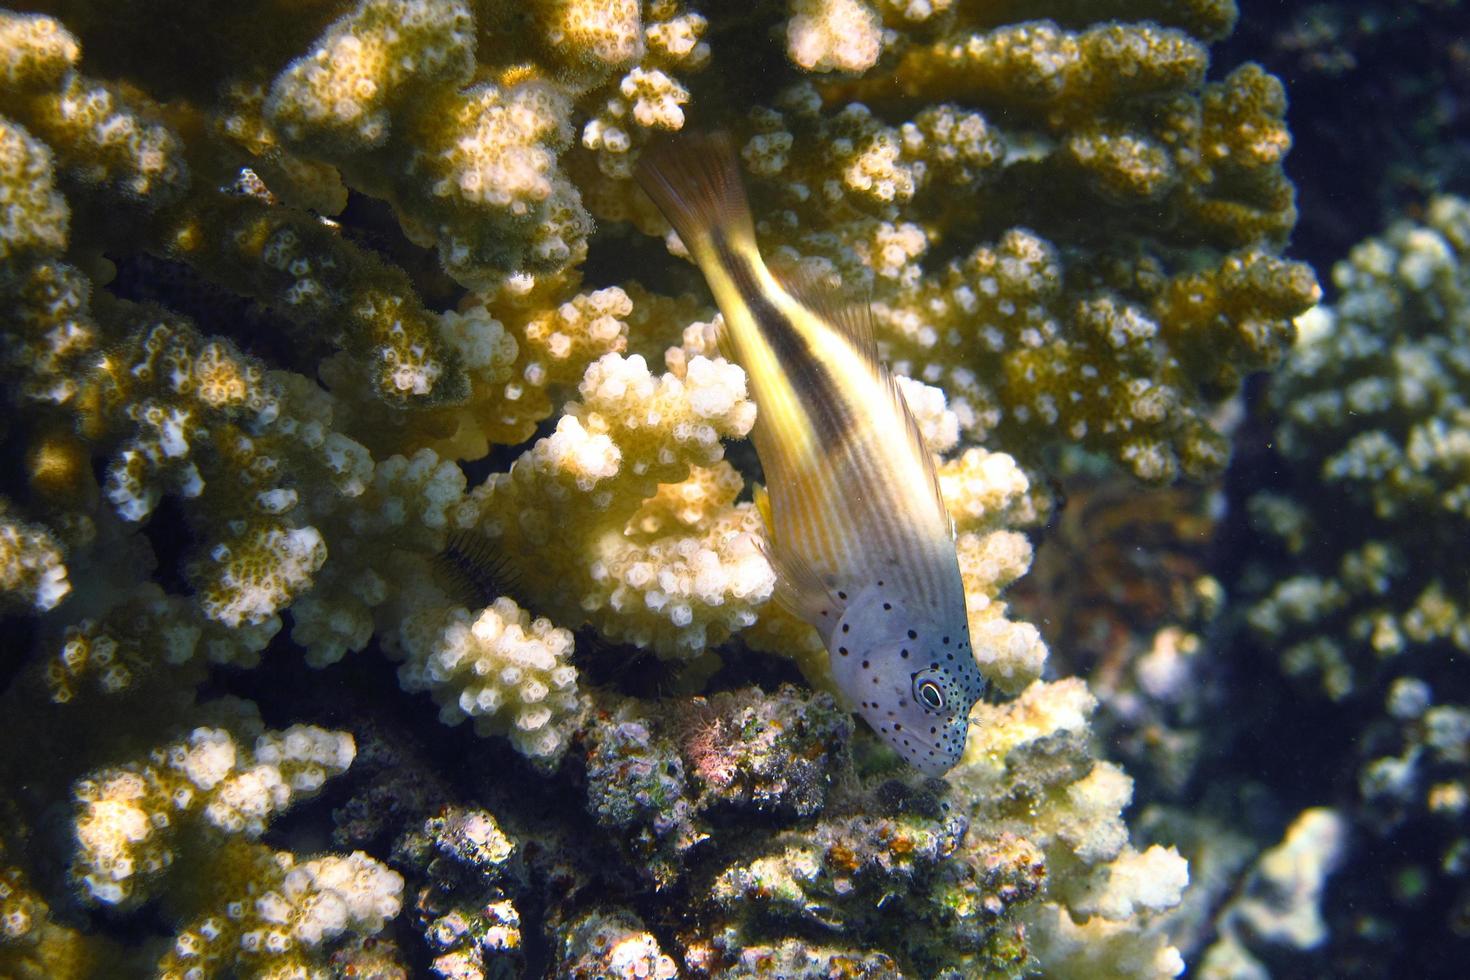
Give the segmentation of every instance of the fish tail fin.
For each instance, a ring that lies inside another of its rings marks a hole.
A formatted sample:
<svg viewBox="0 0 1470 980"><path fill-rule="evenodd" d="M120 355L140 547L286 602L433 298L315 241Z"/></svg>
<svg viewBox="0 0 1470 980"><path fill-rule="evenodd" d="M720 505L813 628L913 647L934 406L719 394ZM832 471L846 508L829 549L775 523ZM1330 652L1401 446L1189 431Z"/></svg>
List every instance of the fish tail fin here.
<svg viewBox="0 0 1470 980"><path fill-rule="evenodd" d="M737 251L755 243L754 228L732 137L724 131L707 134L684 134L644 148L635 173L638 184L671 224L692 256L699 262L702 254L723 244Z"/></svg>

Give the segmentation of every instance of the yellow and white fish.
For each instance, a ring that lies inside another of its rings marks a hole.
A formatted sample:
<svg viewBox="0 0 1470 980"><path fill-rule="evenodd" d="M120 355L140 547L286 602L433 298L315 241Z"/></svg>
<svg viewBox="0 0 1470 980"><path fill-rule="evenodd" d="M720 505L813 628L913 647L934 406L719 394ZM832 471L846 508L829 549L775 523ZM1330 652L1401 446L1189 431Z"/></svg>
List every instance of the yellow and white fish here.
<svg viewBox="0 0 1470 980"><path fill-rule="evenodd" d="M637 172L638 182L670 222L707 279L725 321L719 340L722 353L745 368L758 413L752 435L769 490L756 496L767 525L781 599L821 633L838 687L867 722L913 766L935 776L951 768L963 752L971 709L986 685L972 654L952 521L942 500L933 461L904 398L877 355L867 305L844 302L833 290L804 281L778 279L761 260L732 142L725 134L686 137L645 150Z"/></svg>

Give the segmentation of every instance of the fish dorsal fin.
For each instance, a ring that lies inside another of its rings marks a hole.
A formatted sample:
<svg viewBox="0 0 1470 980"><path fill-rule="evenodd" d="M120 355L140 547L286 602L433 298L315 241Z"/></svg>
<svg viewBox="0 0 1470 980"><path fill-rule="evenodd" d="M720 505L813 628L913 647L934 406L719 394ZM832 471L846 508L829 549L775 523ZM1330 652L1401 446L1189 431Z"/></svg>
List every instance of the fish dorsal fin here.
<svg viewBox="0 0 1470 980"><path fill-rule="evenodd" d="M753 501L765 525L766 537L761 549L777 574L775 599L789 612L817 628L825 641L845 611L846 603L840 600L819 574L803 556L783 547L776 539L769 495L762 484L754 484Z"/></svg>
<svg viewBox="0 0 1470 980"><path fill-rule="evenodd" d="M829 274L808 265L801 265L774 274L791 296L833 328L874 367L880 366L869 302L866 298L853 296L831 282Z"/></svg>
<svg viewBox="0 0 1470 980"><path fill-rule="evenodd" d="M929 481L929 489L938 508L938 512L948 518L949 533L952 540L956 537L956 526L944 500L937 467L933 462L934 454L929 448L917 421L895 376L883 369L883 375L886 379L888 390L898 412L905 421L908 437L914 450L925 463L925 468Z"/></svg>

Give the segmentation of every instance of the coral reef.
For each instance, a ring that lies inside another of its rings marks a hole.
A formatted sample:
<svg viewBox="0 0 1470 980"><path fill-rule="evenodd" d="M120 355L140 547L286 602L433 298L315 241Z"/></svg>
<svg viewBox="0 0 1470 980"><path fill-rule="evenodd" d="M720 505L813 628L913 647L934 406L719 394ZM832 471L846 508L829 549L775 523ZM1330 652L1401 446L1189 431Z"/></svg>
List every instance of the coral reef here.
<svg viewBox="0 0 1470 980"><path fill-rule="evenodd" d="M20 867L10 864L11 857L0 844L0 905L0 970L6 976L26 980L54 977L63 980L92 975L103 951L99 942L55 921L48 904Z"/></svg>
<svg viewBox="0 0 1470 980"><path fill-rule="evenodd" d="M71 872L85 895L95 901L112 905L140 901L144 892L178 860L180 847L210 848L190 840L206 827L220 834L259 838L273 816L320 789L325 780L346 770L356 752L350 736L297 725L286 732L261 734L244 758L233 736L223 729L197 728L184 741L159 748L148 763L135 763L92 773L75 784L77 850Z"/></svg>
<svg viewBox="0 0 1470 980"><path fill-rule="evenodd" d="M1310 271L1280 254L1295 219L1281 83L1253 64L1205 77L1210 48L1237 19L1229 0L1001 6L850 0L725 5L666 0L329 0L260 6L45 0L0 13L0 453L0 614L18 642L0 666L0 712L50 752L0 752L0 970L81 977L105 957L142 976L403 975L425 962L439 975L696 976L1174 976L1183 965L1164 924L1188 877L1177 851L1132 843L1122 817L1133 783L1090 745L1093 698L1077 680L1040 681L1048 648L1003 595L1032 562L1031 528L1056 504L1047 473L1059 443L1073 443L1149 485L1218 474L1228 453L1216 412L1248 372L1276 363L1318 287ZM1005 702L977 707L969 752L945 783L905 771L834 698L816 634L781 608L751 487L762 475L740 442L755 421L743 371L718 355L709 300L631 175L645 145L687 125L728 128L742 150L764 246L780 270L826 277L870 298L877 338L934 453L955 528L977 661Z"/></svg>
<svg viewBox="0 0 1470 980"><path fill-rule="evenodd" d="M790 821L822 812L833 777L833 759L851 735L854 723L826 694L808 698L788 686L768 694L755 689L726 692L690 703L674 732L640 713L645 709L631 700L599 709L586 737L587 810L602 827L619 833L631 856L649 877L665 884L680 876L686 851L711 837L714 822L759 815Z"/></svg>
<svg viewBox="0 0 1470 980"><path fill-rule="evenodd" d="M1286 104L1278 81L1251 65L1204 85L1205 46L1179 29L1149 23L1105 24L1074 32L1049 21L972 28L961 16L926 5L911 12L922 26L891 32L873 71L862 79L801 82L753 113L743 156L768 196L761 231L788 249L788 260L814 262L871 294L881 348L899 371L945 388L968 438L992 440L1011 449L1050 444L1058 435L1120 461L1144 481L1167 483L1179 472L1206 477L1223 468L1227 449L1208 412L1245 372L1276 361L1291 337L1290 319L1318 294L1309 268L1279 260L1273 248L1295 219L1291 190L1278 168L1290 141L1280 120ZM1091 207L1107 213L1111 244L1125 236L1130 246L1103 250L1070 215ZM1207 263L1180 260L1192 244L1216 249ZM815 5L839 22L854 4ZM930 108L888 122L917 102ZM1018 209L1016 192L1032 204Z"/></svg>
<svg viewBox="0 0 1470 980"><path fill-rule="evenodd" d="M617 980L672 980L679 975L675 961L661 949L658 942L632 914L618 910L594 910L564 927L555 975L575 980L610 978Z"/></svg>
<svg viewBox="0 0 1470 980"><path fill-rule="evenodd" d="M1076 455L1065 460L1059 484L1068 504L1044 533L1034 566L1008 595L1021 617L1040 626L1049 651L1049 663L1058 674L1084 676L1100 704L1094 725L1132 775L1146 783L1146 798L1177 800L1189 791L1203 759L1220 742L1214 716L1220 710L1219 682L1223 667L1212 637L1228 604L1214 561L1224 498L1218 481L1200 485L1181 484L1140 497L1120 473L1098 470L1096 457Z"/></svg>
<svg viewBox="0 0 1470 980"><path fill-rule="evenodd" d="M470 978L501 975L521 969L523 958L520 916L512 900L524 875L516 860L515 846L487 811L447 807L395 841L393 859L421 880L412 907L412 918L434 957L431 968L441 976Z"/></svg>
<svg viewBox="0 0 1470 980"><path fill-rule="evenodd" d="M441 705L440 719L452 725L474 717L476 730L482 734L508 734L515 745L530 758L556 760L565 750L570 732L577 726L584 706L576 687L577 671L567 660L574 644L570 633L539 617L534 622L507 597L500 597L473 620L461 607L450 611L447 624L425 631L419 622L406 623L404 634L427 633L439 642L431 647L406 637L405 648L410 661L400 672L406 691L431 690Z"/></svg>
<svg viewBox="0 0 1470 980"><path fill-rule="evenodd" d="M1461 819L1466 800L1467 691L1457 661L1470 646L1464 551L1455 544L1467 532L1467 393L1470 371L1465 355L1470 259L1470 204L1447 196L1430 202L1423 224L1404 220L1354 249L1334 270L1337 301L1302 318L1300 339L1271 388L1268 405L1279 416L1273 434L1277 478L1247 501L1250 520L1263 541L1243 573L1245 631L1263 669L1281 671L1329 727L1352 719L1351 751L1307 743L1304 752L1331 752L1321 767L1349 778L1316 789L1352 827L1354 860L1340 887L1359 897L1352 912L1327 904L1332 940L1325 954L1352 964L1354 941L1373 947L1438 909L1441 923L1456 921L1465 898L1461 869L1468 844ZM1376 841L1416 840L1412 853L1396 854Z"/></svg>
<svg viewBox="0 0 1470 980"><path fill-rule="evenodd" d="M1384 237L1363 243L1334 272L1341 296L1334 308L1318 310L1304 325L1302 340L1271 393L1283 419L1277 430L1281 453L1303 477L1314 481L1339 502L1330 527L1290 495L1261 493L1250 503L1257 524L1280 540L1301 571L1283 577L1248 615L1260 638L1279 645L1288 672L1318 678L1326 696L1344 699L1360 689L1387 690L1374 676L1385 661L1398 664L1439 643L1470 651L1470 616L1459 553L1451 544L1470 512L1470 490L1463 481L1467 422L1464 311L1470 287L1470 206L1456 198L1436 199L1425 225L1397 224ZM1355 526L1341 523L1349 508L1363 517L1365 533L1332 534Z"/></svg>

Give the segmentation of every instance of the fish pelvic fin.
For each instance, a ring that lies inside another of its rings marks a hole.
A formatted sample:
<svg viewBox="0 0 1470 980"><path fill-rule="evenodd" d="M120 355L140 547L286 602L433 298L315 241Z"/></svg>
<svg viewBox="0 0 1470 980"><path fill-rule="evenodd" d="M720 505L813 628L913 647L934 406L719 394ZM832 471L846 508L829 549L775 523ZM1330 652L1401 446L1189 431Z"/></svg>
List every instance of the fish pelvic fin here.
<svg viewBox="0 0 1470 980"><path fill-rule="evenodd" d="M636 181L677 232L690 254L699 260L702 253L720 243L738 251L755 248L754 227L740 171L734 140L724 131L707 134L687 133L651 144L642 151L635 173Z"/></svg>

